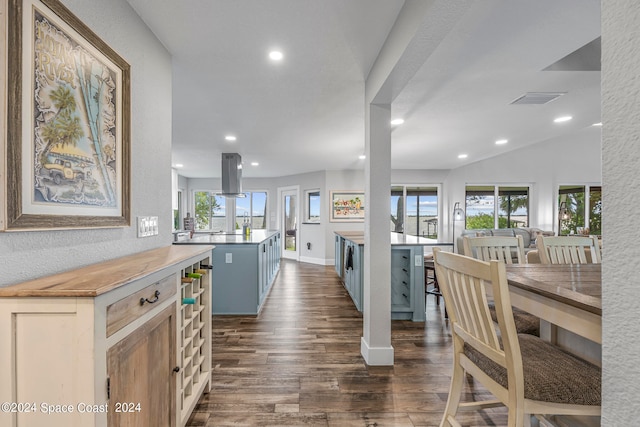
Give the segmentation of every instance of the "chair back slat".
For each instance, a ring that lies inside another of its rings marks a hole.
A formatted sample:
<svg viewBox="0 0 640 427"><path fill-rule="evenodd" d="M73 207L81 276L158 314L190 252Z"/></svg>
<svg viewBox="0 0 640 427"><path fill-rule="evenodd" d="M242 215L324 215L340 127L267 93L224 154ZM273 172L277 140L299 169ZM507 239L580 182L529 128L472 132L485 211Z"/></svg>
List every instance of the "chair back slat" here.
<svg viewBox="0 0 640 427"><path fill-rule="evenodd" d="M516 352L519 358L519 349L506 278L505 264L495 260L487 262L456 254L434 250L434 261L441 291L445 300L450 319L457 336L501 365L506 367L506 352ZM489 308L489 292L499 310L498 325L493 322ZM502 344L497 336L502 338Z"/></svg>
<svg viewBox="0 0 640 427"><path fill-rule="evenodd" d="M572 264L601 263L600 245L597 238L589 236L538 236L536 243L539 253L541 263L546 264Z"/></svg>
<svg viewBox="0 0 640 427"><path fill-rule="evenodd" d="M519 263L525 263L524 246L522 236L492 236L474 237L464 236L463 240L464 250L464 255L485 261L497 260L508 264Z"/></svg>
<svg viewBox="0 0 640 427"><path fill-rule="evenodd" d="M485 294L483 289L479 289L485 285L480 281L474 280L474 278L454 272L451 276L452 280L455 284L451 289L451 294L455 302L454 305L459 308L459 326L474 336L478 336L481 341L493 346L497 344L495 331L492 325L487 321L491 321L490 312L484 310L483 304L479 304Z"/></svg>

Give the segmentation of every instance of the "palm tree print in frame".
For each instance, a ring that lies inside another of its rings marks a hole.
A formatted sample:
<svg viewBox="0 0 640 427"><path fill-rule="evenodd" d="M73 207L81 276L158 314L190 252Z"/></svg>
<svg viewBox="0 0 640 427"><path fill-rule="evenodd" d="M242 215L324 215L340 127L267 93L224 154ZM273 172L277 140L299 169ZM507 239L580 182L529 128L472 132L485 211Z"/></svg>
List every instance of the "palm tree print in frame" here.
<svg viewBox="0 0 640 427"><path fill-rule="evenodd" d="M116 116L115 93L117 77L115 71L95 57L35 9L34 14L34 56L35 61L34 78L35 84L34 97L35 117L34 142L35 146L34 169L34 203L70 204L114 208L118 204L116 189L117 155L115 128Z"/></svg>
<svg viewBox="0 0 640 427"><path fill-rule="evenodd" d="M11 0L10 16L26 14L32 17L29 28L10 29L10 36L21 34L23 54L15 62L28 61L32 64L32 77L22 79L22 100L33 106L33 117L20 116L21 121L31 120L31 135L22 132L21 153L22 158L21 209L18 215L7 215L17 228L58 228L103 227L129 225L129 65L56 0ZM13 72L12 62L10 57L9 67Z"/></svg>

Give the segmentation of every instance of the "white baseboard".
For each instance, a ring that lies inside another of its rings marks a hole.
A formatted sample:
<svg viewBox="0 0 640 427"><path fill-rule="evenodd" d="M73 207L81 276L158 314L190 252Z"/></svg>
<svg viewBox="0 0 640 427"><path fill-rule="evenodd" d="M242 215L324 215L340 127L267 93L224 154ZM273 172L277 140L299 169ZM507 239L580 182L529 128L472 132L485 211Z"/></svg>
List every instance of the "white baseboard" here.
<svg viewBox="0 0 640 427"><path fill-rule="evenodd" d="M372 366L393 366L394 362L394 349L392 346L384 347L370 347L363 337L361 337L361 353L367 365Z"/></svg>
<svg viewBox="0 0 640 427"><path fill-rule="evenodd" d="M333 259L327 259L319 258L307 257L301 256L299 260L301 262L309 263L313 264L322 265L334 265L335 263Z"/></svg>

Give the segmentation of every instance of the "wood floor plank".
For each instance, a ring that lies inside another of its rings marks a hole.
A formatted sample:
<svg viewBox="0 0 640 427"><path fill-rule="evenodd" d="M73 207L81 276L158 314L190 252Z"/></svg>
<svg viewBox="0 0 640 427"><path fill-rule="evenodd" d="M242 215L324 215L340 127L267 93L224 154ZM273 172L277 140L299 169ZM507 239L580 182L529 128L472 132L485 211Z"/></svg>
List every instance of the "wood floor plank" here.
<svg viewBox="0 0 640 427"><path fill-rule="evenodd" d="M234 426L312 426L348 427L391 426L397 427L439 426L448 394L450 380L452 345L448 322L444 319L444 304L436 305L434 297L427 298L426 322L391 321L395 363L392 367L368 367L359 352L363 320L338 278L332 266L321 266L283 260L281 269L259 316L214 316L212 325L213 349L212 390L201 398L187 425L191 427ZM460 418L463 426L506 426L506 411L500 408L466 414ZM489 398L488 392L471 380L466 386L464 398L477 400Z"/></svg>
<svg viewBox="0 0 640 427"><path fill-rule="evenodd" d="M404 413L386 413L382 412L366 413L351 412L349 413L327 413L328 423L329 427L367 427L371 426L382 427L413 427L414 425L408 414Z"/></svg>

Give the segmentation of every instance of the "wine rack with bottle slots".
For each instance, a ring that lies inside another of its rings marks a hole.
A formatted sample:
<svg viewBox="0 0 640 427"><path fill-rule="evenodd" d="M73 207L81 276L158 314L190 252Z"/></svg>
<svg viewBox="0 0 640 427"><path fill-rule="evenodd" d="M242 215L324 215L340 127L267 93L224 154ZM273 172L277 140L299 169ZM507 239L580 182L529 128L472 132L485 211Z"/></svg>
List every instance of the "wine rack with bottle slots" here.
<svg viewBox="0 0 640 427"><path fill-rule="evenodd" d="M180 395L179 403L182 423L186 422L201 393L210 388L211 359L211 332L210 280L211 272L209 265L198 263L184 269L182 273L180 293L179 332L180 345L178 358L181 362L178 387Z"/></svg>
<svg viewBox="0 0 640 427"><path fill-rule="evenodd" d="M411 257L411 253L410 249L398 249L391 252L391 301L392 309L396 312L412 312L413 277L412 277L413 271L410 264Z"/></svg>

